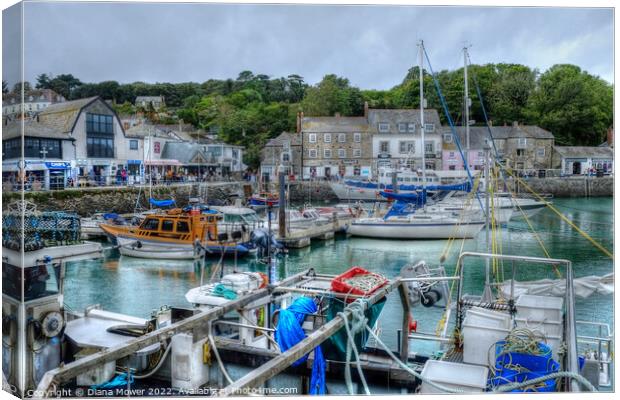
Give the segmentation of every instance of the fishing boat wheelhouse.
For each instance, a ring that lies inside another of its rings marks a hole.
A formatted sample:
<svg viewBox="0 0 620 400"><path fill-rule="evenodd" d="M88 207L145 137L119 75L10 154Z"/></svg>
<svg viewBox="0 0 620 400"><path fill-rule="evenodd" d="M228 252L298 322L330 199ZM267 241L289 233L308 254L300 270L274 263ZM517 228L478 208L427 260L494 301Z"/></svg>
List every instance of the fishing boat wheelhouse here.
<svg viewBox="0 0 620 400"><path fill-rule="evenodd" d="M180 259L190 259L202 256L205 252L219 254L247 254L250 249L239 242L242 232L218 233L217 223L223 218L221 214L215 211L208 213L202 213L198 210L187 212L177 209L173 209L166 212L147 216L139 226L121 226L106 224L100 224L106 234L116 239L121 254L129 256L145 258Z"/></svg>

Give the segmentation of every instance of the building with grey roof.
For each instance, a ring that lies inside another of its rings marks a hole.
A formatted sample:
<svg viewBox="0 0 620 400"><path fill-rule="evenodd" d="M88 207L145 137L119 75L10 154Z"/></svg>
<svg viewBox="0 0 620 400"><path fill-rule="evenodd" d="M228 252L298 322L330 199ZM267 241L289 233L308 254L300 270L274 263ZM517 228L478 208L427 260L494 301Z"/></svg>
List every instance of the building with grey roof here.
<svg viewBox="0 0 620 400"><path fill-rule="evenodd" d="M276 137L269 140L261 151L261 156L260 173L262 177L268 174L270 181L276 180L280 165L285 166L287 175L301 176L302 138L300 134L287 132L283 132Z"/></svg>
<svg viewBox="0 0 620 400"><path fill-rule="evenodd" d="M599 170L605 173L613 173L614 156L613 149L609 147L599 146L554 146L553 163L553 168L561 170L562 175L580 175L587 174L595 170Z"/></svg>
<svg viewBox="0 0 620 400"><path fill-rule="evenodd" d="M22 101L22 93L10 93L4 96L3 97L3 105L2 110L3 118L14 119L21 115L27 118L32 116L48 107L49 105L57 103L64 102L65 98L50 89L35 89L24 93L23 102Z"/></svg>
<svg viewBox="0 0 620 400"><path fill-rule="evenodd" d="M469 138L470 149L467 153L467 145L466 128L461 126L455 127L464 156L468 156L470 168L476 170L481 169L484 164L484 146L488 143L494 153L495 149L505 164L513 169L524 170L551 169L554 143L554 137L552 133L537 126L523 125L516 122L509 126L491 126L490 130L493 137L493 142L489 142L489 129L485 126L471 126ZM463 170L463 158L459 152L451 131L449 127L444 127L442 140L443 144L442 156L443 160L443 170Z"/></svg>

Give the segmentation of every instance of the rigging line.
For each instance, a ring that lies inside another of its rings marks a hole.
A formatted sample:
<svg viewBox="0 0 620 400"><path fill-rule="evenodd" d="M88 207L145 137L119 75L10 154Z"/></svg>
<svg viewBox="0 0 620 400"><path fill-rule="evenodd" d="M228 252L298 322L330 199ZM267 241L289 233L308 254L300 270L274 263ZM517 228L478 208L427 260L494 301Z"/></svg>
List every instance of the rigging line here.
<svg viewBox="0 0 620 400"><path fill-rule="evenodd" d="M517 176L512 173L507 167L505 171L514 179L519 182L529 191L541 201L545 202L546 206L559 216L563 220L590 242L598 249L611 259L613 260L613 254L584 231L577 226L569 219L565 216L548 202L547 202L536 192L523 180Z"/></svg>
<svg viewBox="0 0 620 400"><path fill-rule="evenodd" d="M461 145L460 140L457 134L444 97L442 92L437 78L431 64L426 48L422 44L422 51L423 51L427 61L429 69L431 75L445 114L451 129L451 132L456 145L463 161L465 169L467 173L470 184L473 188L473 178L471 172L469 168L469 161L465 157ZM478 193L475 193L481 208L485 214L488 212L483 205Z"/></svg>

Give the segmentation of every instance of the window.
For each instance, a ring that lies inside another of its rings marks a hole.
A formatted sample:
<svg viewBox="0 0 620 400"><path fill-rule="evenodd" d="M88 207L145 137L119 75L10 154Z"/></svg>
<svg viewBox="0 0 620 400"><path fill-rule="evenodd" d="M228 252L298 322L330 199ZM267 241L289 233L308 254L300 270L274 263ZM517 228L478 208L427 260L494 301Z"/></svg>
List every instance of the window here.
<svg viewBox="0 0 620 400"><path fill-rule="evenodd" d="M114 158L114 142L113 138L87 137L87 157Z"/></svg>
<svg viewBox="0 0 620 400"><path fill-rule="evenodd" d="M354 133L354 142L359 143L361 142L361 133Z"/></svg>
<svg viewBox="0 0 620 400"><path fill-rule="evenodd" d="M332 140L331 133L325 133L324 136L324 143L331 143Z"/></svg>
<svg viewBox="0 0 620 400"><path fill-rule="evenodd" d="M518 147L523 148L525 148L527 145L527 139L525 138L519 138L518 141Z"/></svg>
<svg viewBox="0 0 620 400"><path fill-rule="evenodd" d="M346 158L346 149L338 149L338 157L341 158Z"/></svg>
<svg viewBox="0 0 620 400"><path fill-rule="evenodd" d="M55 158L62 159L62 154L61 141L54 139L44 139L28 137L24 137L24 157L45 159L50 158ZM22 138L14 138L3 141L3 157L8 159L21 157Z"/></svg>
<svg viewBox="0 0 620 400"><path fill-rule="evenodd" d="M517 149L516 153L518 157L519 156L524 156L525 154L525 150L523 149Z"/></svg>
<svg viewBox="0 0 620 400"><path fill-rule="evenodd" d="M426 141L428 142L425 142L425 154L430 154L434 153L434 142L430 141Z"/></svg>
<svg viewBox="0 0 620 400"><path fill-rule="evenodd" d="M100 114L86 113L86 129L89 134L95 133L106 134L114 134L113 125L113 116Z"/></svg>
<svg viewBox="0 0 620 400"><path fill-rule="evenodd" d="M312 143L316 143L317 139L317 135L315 133L311 133L310 135L309 133L309 142Z"/></svg>
<svg viewBox="0 0 620 400"><path fill-rule="evenodd" d="M173 231L174 223L174 221L172 220L166 220L168 219L164 220L163 219L161 229L162 231L171 232Z"/></svg>
<svg viewBox="0 0 620 400"><path fill-rule="evenodd" d="M398 131L401 132L406 132L407 130L407 124L405 123L399 123L398 126Z"/></svg>
<svg viewBox="0 0 620 400"><path fill-rule="evenodd" d="M452 143L453 141L452 134L450 133L443 135L443 139L444 143Z"/></svg>
<svg viewBox="0 0 620 400"><path fill-rule="evenodd" d="M379 144L379 149L381 153L388 153L389 151L389 141L381 141Z"/></svg>
<svg viewBox="0 0 620 400"><path fill-rule="evenodd" d="M315 149L309 149L309 158L317 158L317 150Z"/></svg>
<svg viewBox="0 0 620 400"><path fill-rule="evenodd" d="M539 147L537 150L537 155L540 157L544 157L545 155L545 148L543 147Z"/></svg>
<svg viewBox="0 0 620 400"><path fill-rule="evenodd" d="M414 123L408 123L408 132L413 133L415 132L416 128L416 124Z"/></svg>
<svg viewBox="0 0 620 400"><path fill-rule="evenodd" d="M450 165L448 168L449 170L454 171L456 169L455 165Z"/></svg>
<svg viewBox="0 0 620 400"><path fill-rule="evenodd" d="M341 133L339 134L338 135L338 142L341 143L345 143L346 141L346 133Z"/></svg>
<svg viewBox="0 0 620 400"><path fill-rule="evenodd" d="M415 151L415 141L400 141L399 144L399 153L404 154L414 153Z"/></svg>
<svg viewBox="0 0 620 400"><path fill-rule="evenodd" d="M484 152L480 151L479 150L478 155L479 158L483 158L484 156Z"/></svg>
<svg viewBox="0 0 620 400"><path fill-rule="evenodd" d="M389 123L381 122L378 124L378 128L379 132L389 132L390 127Z"/></svg>
<svg viewBox="0 0 620 400"><path fill-rule="evenodd" d="M282 162L290 162L290 153L286 152L283 152L281 156L282 156Z"/></svg>
<svg viewBox="0 0 620 400"><path fill-rule="evenodd" d="M455 158L455 152L449 152L449 158Z"/></svg>
<svg viewBox="0 0 620 400"><path fill-rule="evenodd" d="M132 150L138 150L138 140L133 139L129 141L129 149Z"/></svg>
<svg viewBox="0 0 620 400"><path fill-rule="evenodd" d="M361 158L362 153L361 149L353 149L353 157L356 158Z"/></svg>
<svg viewBox="0 0 620 400"><path fill-rule="evenodd" d="M187 221L177 221L176 228L176 232L182 233L186 233L189 232L189 226Z"/></svg>
<svg viewBox="0 0 620 400"><path fill-rule="evenodd" d="M142 226L142 229L149 230L157 230L159 225L159 220L154 218L149 218L145 220Z"/></svg>
<svg viewBox="0 0 620 400"><path fill-rule="evenodd" d="M324 149L324 156L322 157L327 158L331 158L332 156L332 150L330 149Z"/></svg>
<svg viewBox="0 0 620 400"><path fill-rule="evenodd" d="M426 130L424 131L430 133L434 132L435 128L435 125L432 123L425 123L424 129Z"/></svg>

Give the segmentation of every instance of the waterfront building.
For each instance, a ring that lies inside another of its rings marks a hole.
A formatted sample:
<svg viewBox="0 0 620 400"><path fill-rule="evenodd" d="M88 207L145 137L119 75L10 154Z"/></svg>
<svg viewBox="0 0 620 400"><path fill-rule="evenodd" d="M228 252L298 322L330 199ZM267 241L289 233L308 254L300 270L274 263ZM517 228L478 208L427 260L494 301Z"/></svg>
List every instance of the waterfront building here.
<svg viewBox="0 0 620 400"><path fill-rule="evenodd" d="M280 135L269 140L261 151L260 177L268 176L269 181L275 180L279 171L279 166L282 165L286 167L286 173L296 177L301 175L302 149L302 137L298 134L283 131Z"/></svg>
<svg viewBox="0 0 620 400"><path fill-rule="evenodd" d="M602 146L596 146L592 147L586 146L554 146L553 163L555 168L560 170L562 175L583 175L591 173L595 173L593 170L601 171L606 174L613 174L613 148Z"/></svg>
<svg viewBox="0 0 620 400"><path fill-rule="evenodd" d="M23 114L24 117L31 117L38 112L43 110L52 104L64 102L65 98L50 89L38 89L34 90L31 90L24 93L24 99L23 104L21 93L10 93L4 96L3 97L3 103L2 112L3 118L13 119Z"/></svg>
<svg viewBox="0 0 620 400"><path fill-rule="evenodd" d="M152 107L152 109L156 111L165 106L165 101L163 96L137 96L134 103L136 107L140 107L146 110Z"/></svg>
<svg viewBox="0 0 620 400"><path fill-rule="evenodd" d="M305 117L300 113L298 126L302 139L302 174L304 179L321 178L332 178L338 176L368 176L372 166L372 142L370 129L367 116L357 117L344 117L337 114L333 117Z"/></svg>
<svg viewBox="0 0 620 400"><path fill-rule="evenodd" d="M484 163L484 148L487 143L491 146L492 155L496 149L502 163L514 169L522 171L531 171L552 168L552 158L554 139L552 133L536 126L522 125L515 122L510 126L490 126L493 137L495 147L489 141L489 128L485 126L470 126L470 148L468 154L469 165L471 170L482 170ZM442 145L443 170L447 171L464 169L463 159L459 153L450 128L443 128ZM466 127L459 126L455 127L463 152L466 153L467 144Z"/></svg>
<svg viewBox="0 0 620 400"><path fill-rule="evenodd" d="M442 130L438 112L434 109L424 109L424 116L425 142L422 144L420 117L420 109L369 109L368 114L369 131L372 137L372 148L373 166L376 170L380 167L422 169L422 151L425 156L426 170L433 170L441 169L442 149Z"/></svg>
<svg viewBox="0 0 620 400"><path fill-rule="evenodd" d="M30 157L32 173L44 177L44 187L51 189L60 189L71 184L108 184L113 181L118 168L125 168L131 158L137 156L130 151L130 146L116 112L99 96L52 104L48 106L24 125L29 127L24 133L24 144ZM22 129L18 126L7 129L12 135L3 135L3 152L12 154L14 144L20 145L19 130ZM49 164L52 157L63 163ZM48 140L43 139L48 135Z"/></svg>

